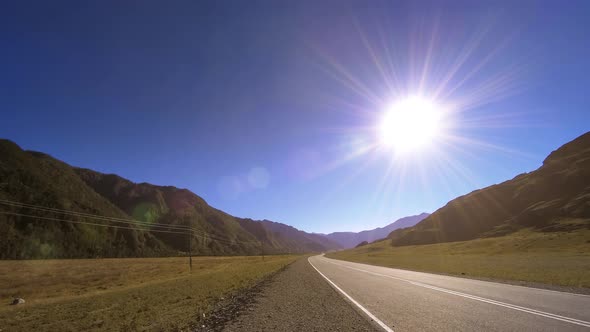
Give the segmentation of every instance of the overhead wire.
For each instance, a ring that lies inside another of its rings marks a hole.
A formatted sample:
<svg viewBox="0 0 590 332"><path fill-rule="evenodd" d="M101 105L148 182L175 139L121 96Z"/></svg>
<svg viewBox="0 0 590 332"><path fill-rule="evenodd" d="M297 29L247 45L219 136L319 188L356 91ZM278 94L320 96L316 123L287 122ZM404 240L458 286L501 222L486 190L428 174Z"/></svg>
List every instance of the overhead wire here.
<svg viewBox="0 0 590 332"><path fill-rule="evenodd" d="M188 234L187 232L166 231L162 230L151 230L147 228L142 228L121 226L104 224L72 220L40 216L23 214L14 212L6 211L0 211L0 214L17 216L26 217L45 220L66 222L70 223L90 225L97 226L122 229L140 230L156 232L163 233Z"/></svg>
<svg viewBox="0 0 590 332"><path fill-rule="evenodd" d="M49 212L55 212L78 216L86 217L95 219L111 221L125 223L142 225L146 225L146 222L139 221L134 219L127 219L114 217L110 217L92 214L61 209L53 208L30 204L0 199L0 204L3 204L18 207L25 207L31 209ZM168 228L183 229L189 230L192 227L181 225L174 225L159 223L149 223L150 226L160 226Z"/></svg>
<svg viewBox="0 0 590 332"><path fill-rule="evenodd" d="M139 227L131 227L76 221L65 219L46 217L9 212L0 211L3 214L48 220L69 222L74 223L116 228L138 230L162 233L189 234L198 236L205 240L212 240L230 245L243 244L249 244L262 245L261 241L244 241L221 238L208 233L203 230L196 229L190 226L165 224L161 223L148 223L132 219L128 219L104 216L49 207L1 199L0 204L46 212L60 213L65 215L95 219L119 223L123 223ZM154 226L161 229L153 229Z"/></svg>

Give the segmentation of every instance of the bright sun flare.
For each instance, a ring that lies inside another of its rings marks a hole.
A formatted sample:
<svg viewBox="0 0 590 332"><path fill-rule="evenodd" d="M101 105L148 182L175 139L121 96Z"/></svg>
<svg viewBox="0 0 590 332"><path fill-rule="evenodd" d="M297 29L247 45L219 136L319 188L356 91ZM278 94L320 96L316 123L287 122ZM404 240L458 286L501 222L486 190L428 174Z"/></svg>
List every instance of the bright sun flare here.
<svg viewBox="0 0 590 332"><path fill-rule="evenodd" d="M385 114L380 124L379 131L381 144L386 147L391 148L397 153L410 153L425 149L431 145L439 135L441 131L442 109L434 102L424 98L413 96L401 100L395 103L385 110Z"/></svg>

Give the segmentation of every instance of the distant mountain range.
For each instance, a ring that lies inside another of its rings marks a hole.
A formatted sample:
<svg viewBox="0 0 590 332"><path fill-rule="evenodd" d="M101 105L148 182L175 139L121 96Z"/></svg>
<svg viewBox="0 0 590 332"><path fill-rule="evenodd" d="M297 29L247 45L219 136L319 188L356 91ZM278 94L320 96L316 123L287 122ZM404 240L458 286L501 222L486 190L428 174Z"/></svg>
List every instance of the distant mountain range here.
<svg viewBox="0 0 590 332"><path fill-rule="evenodd" d="M193 253L201 255L231 255L315 252L354 247L363 242L370 242L388 237L395 246L439 243L505 235L527 227L540 232L571 231L590 227L590 133L586 133L552 152L537 170L517 176L511 180L458 197L430 215L425 213L401 219L384 227L361 232L339 232L326 235L307 233L281 223L234 217L210 206L200 197L186 189L133 182L113 174L103 174L92 170L73 167L44 153L23 150L10 140L0 140L0 259L158 256L184 254L190 245Z"/></svg>
<svg viewBox="0 0 590 332"><path fill-rule="evenodd" d="M454 199L419 223L412 227L393 231L389 236L392 240L392 244L398 246L470 240L477 238L499 236L509 234L524 228L530 228L535 231L545 232L566 231L570 232L585 228L590 230L590 131L554 151L545 159L541 167L529 173L521 174L511 180L484 188Z"/></svg>
<svg viewBox="0 0 590 332"><path fill-rule="evenodd" d="M317 252L342 248L338 243L320 235L307 233L280 223L234 217L210 206L200 197L188 190L167 186L158 186L146 183L134 183L117 175L100 173L92 170L73 167L44 153L23 150L13 142L0 139L0 259L153 256L173 255L187 252L190 243L193 253L201 255L232 255ZM186 228L193 228L189 233Z"/></svg>
<svg viewBox="0 0 590 332"><path fill-rule="evenodd" d="M390 224L383 227L357 232L336 232L328 234L321 234L325 237L336 242L344 248L353 248L363 242L368 242L368 243L385 238L394 230L413 226L430 215L427 213L422 213L418 215L410 216L399 219Z"/></svg>

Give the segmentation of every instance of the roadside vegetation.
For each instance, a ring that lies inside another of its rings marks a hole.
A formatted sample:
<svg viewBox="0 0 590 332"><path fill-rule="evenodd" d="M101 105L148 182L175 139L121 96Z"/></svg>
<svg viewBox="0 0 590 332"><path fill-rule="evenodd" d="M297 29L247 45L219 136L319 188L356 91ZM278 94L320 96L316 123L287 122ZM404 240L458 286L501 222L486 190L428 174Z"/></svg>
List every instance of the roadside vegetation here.
<svg viewBox="0 0 590 332"><path fill-rule="evenodd" d="M590 288L590 230L584 229L568 232L537 232L526 229L512 234L500 237L484 238L467 241L442 243L426 245L392 246L392 240L388 239L353 249L327 254L327 257L349 261L409 270L505 280L531 282L579 288Z"/></svg>
<svg viewBox="0 0 590 332"><path fill-rule="evenodd" d="M0 298L3 303L0 307L0 318L3 330L45 331L138 330L146 331L177 330L191 326L207 315L213 304L239 290L250 287L265 277L278 271L298 258L295 254L282 256L202 257L193 258L193 269L189 271L188 258L146 258L0 261ZM13 306L8 305L14 297L23 297L27 303Z"/></svg>

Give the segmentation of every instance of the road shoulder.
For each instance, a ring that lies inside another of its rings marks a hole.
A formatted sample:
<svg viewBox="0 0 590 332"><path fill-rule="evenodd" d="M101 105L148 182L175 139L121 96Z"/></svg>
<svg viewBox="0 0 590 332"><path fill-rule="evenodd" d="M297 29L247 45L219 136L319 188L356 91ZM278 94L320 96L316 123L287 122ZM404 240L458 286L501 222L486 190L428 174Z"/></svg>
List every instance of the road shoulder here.
<svg viewBox="0 0 590 332"><path fill-rule="evenodd" d="M360 314L315 271L306 258L302 258L292 264L269 281L250 303L245 303L237 317L223 326L218 326L210 329L210 331L365 331L375 331L375 329L367 319Z"/></svg>

